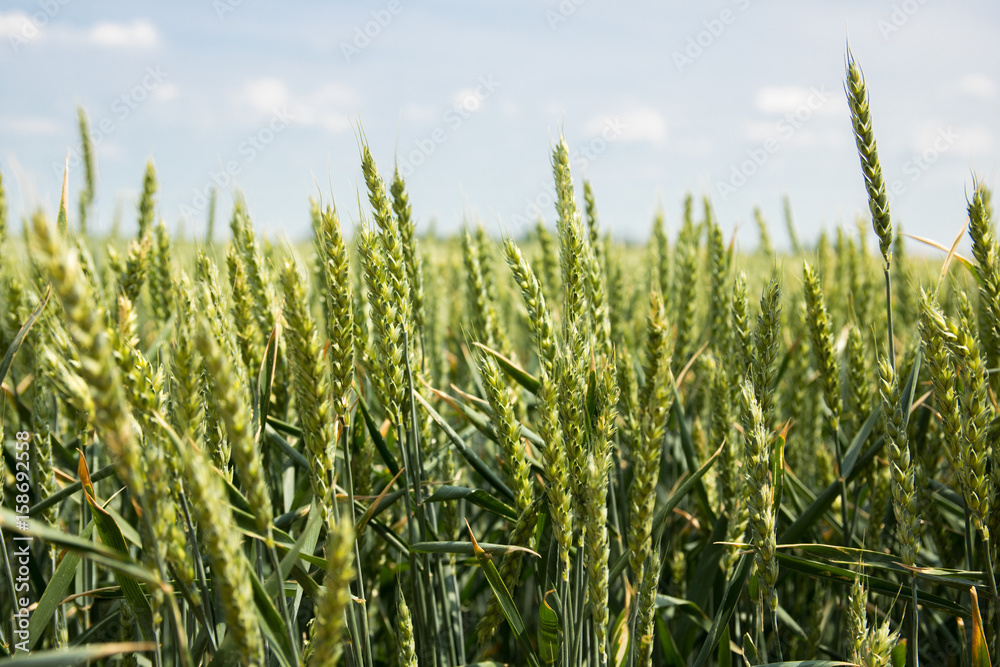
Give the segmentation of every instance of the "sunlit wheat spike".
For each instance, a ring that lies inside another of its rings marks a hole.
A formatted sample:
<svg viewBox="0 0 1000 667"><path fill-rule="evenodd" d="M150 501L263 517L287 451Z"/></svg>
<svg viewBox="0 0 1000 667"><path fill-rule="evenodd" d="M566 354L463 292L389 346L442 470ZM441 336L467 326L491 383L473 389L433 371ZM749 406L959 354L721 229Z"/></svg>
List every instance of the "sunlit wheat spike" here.
<svg viewBox="0 0 1000 667"><path fill-rule="evenodd" d="M659 471L663 437L672 404L671 384L673 380L670 369L671 356L663 305L657 293L652 292L650 301L645 369L645 383L640 398L640 433L632 455L633 481L628 494L629 528L627 539L629 551L629 564L638 581L642 581L642 569L652 551L651 536L652 515L656 498L654 492Z"/></svg>
<svg viewBox="0 0 1000 667"><path fill-rule="evenodd" d="M589 354L589 349L582 333L573 322L566 327L568 348L557 364L555 378L558 388L558 409L560 422L563 430L563 438L570 466L570 476L573 483L574 500L575 506L580 506L584 501L584 469L588 449L587 436L588 427L585 403L586 390L586 368L584 364ZM586 525L580 526L585 533Z"/></svg>
<svg viewBox="0 0 1000 667"><path fill-rule="evenodd" d="M463 256L466 269L466 286L469 304L472 309L474 329L477 336L491 349L496 349L498 345L495 335L498 329L495 314L480 259L480 248L467 229L464 229L461 236Z"/></svg>
<svg viewBox="0 0 1000 667"><path fill-rule="evenodd" d="M891 261L892 227L887 196L871 120L868 91L863 74L849 50L847 56L847 72L845 87L852 118L852 125L863 172L873 226L879 239L880 249L887 267Z"/></svg>
<svg viewBox="0 0 1000 667"><path fill-rule="evenodd" d="M251 302L258 325L257 334L264 338L274 329L276 319L277 303L271 282L271 269L261 251L243 197L238 195L235 202L230 225L233 243L236 249L253 298Z"/></svg>
<svg viewBox="0 0 1000 667"><path fill-rule="evenodd" d="M203 435L205 414L200 380L202 373L201 358L195 347L195 331L196 309L193 288L187 274L182 271L179 278L175 298L174 330L175 334L172 344L170 360L171 364L170 401L173 423L178 433L184 435L192 442L201 442Z"/></svg>
<svg viewBox="0 0 1000 667"><path fill-rule="evenodd" d="M655 630L654 626L656 606L656 596L659 582L661 561L658 551L654 551L649 556L645 565L644 575L639 589L637 615L635 628L637 645L636 654L636 664L640 667L650 667L652 663Z"/></svg>
<svg viewBox="0 0 1000 667"><path fill-rule="evenodd" d="M732 394L728 381L728 371L718 366L713 373L711 393L714 398L709 442L714 446L721 446L723 450L716 471L719 481L722 502L731 521L735 520L736 516L735 512L743 495L743 481L739 473L742 459L742 449L737 447L732 426L734 417L732 411L730 400Z"/></svg>
<svg viewBox="0 0 1000 667"><path fill-rule="evenodd" d="M378 236L370 227L363 223L359 232L359 253L364 271L372 330L368 337L369 348L367 355L373 366L372 380L387 411L394 422L399 423L406 401L406 390L404 386L404 322L402 318L401 303L394 295L392 284L379 247Z"/></svg>
<svg viewBox="0 0 1000 667"><path fill-rule="evenodd" d="M379 230L378 237L388 285L394 297L402 325L412 334L411 307L411 293L406 272L406 258L400 233L399 223L392 213L383 180L379 173L367 144L362 146L363 152L362 168L372 210L372 215Z"/></svg>
<svg viewBox="0 0 1000 667"><path fill-rule="evenodd" d="M326 557L328 562L323 589L317 602L317 610L311 629L311 639L306 656L306 664L312 667L332 667L336 665L341 654L344 640L345 612L349 611L351 600L349 585L354 578L353 549L355 538L353 527L350 522L340 521L333 526L328 534Z"/></svg>
<svg viewBox="0 0 1000 667"><path fill-rule="evenodd" d="M516 418L514 411L514 405L496 360L490 355L483 353L480 357L479 368L491 410L493 423L503 457L502 463L515 495L516 508L519 514L525 512L532 501L532 491L530 473L524 442L521 437L521 427Z"/></svg>
<svg viewBox="0 0 1000 667"><path fill-rule="evenodd" d="M253 311L253 296L246 277L246 273L235 245L231 244L226 249L226 261L232 293L231 298L232 303L230 311L232 315L236 343L244 366L248 369L259 369L261 365L263 349L260 343L264 339Z"/></svg>
<svg viewBox="0 0 1000 667"><path fill-rule="evenodd" d="M11 272L4 272L3 279L3 305L2 320L0 320L0 337L5 348L13 341L29 312L25 295L26 286L19 277ZM43 310L42 317L46 318L46 312ZM42 271L41 267L34 270Z"/></svg>
<svg viewBox="0 0 1000 667"><path fill-rule="evenodd" d="M176 456L167 436L159 425L151 426L143 448L147 492L154 546L159 561L144 554L147 562L169 564L171 570L189 591L194 591L194 563L188 548L188 539L183 527L178 499L180 495L178 480L182 475L182 465ZM163 604L161 591L153 591L154 609ZM199 594L194 593L196 600Z"/></svg>
<svg viewBox="0 0 1000 667"><path fill-rule="evenodd" d="M848 611L848 629L846 634L845 641L849 649L848 657L858 663L862 658L862 652L868 633L868 623L866 607L868 595L859 575L855 575L849 600L850 605Z"/></svg>
<svg viewBox="0 0 1000 667"><path fill-rule="evenodd" d="M150 256L149 281L149 293L152 304L153 315L157 322L163 324L170 318L173 299L174 281L172 264L170 236L162 219L153 229L153 238Z"/></svg>
<svg viewBox="0 0 1000 667"><path fill-rule="evenodd" d="M37 486L36 491L39 500L46 500L58 491L52 454L53 450L53 437L58 437L57 426L56 397L53 392L59 386L65 394L65 386L82 382L77 375L60 362L52 348L43 338L39 343L38 355L41 359L40 367L45 371L36 381L38 394L34 403L34 421L36 432L34 442L34 473ZM42 515L48 525L56 527L58 519L57 507L53 507ZM89 399L89 395L84 385L80 393L84 396L83 400L92 403Z"/></svg>
<svg viewBox="0 0 1000 667"><path fill-rule="evenodd" d="M907 440L905 407L902 403L901 392L896 374L885 356L880 356L879 362L880 392L882 399L883 418L892 480L893 507L896 518L903 560L907 565L914 566L920 546L919 530L920 514L917 505L914 465L911 461Z"/></svg>
<svg viewBox="0 0 1000 667"><path fill-rule="evenodd" d="M978 339L966 314L959 324L945 317L931 296L922 292L921 335L931 371L932 384L944 428L945 450L958 475L966 505L975 526L986 541L990 540L989 517L994 491L987 475L987 460L990 454L989 424L994 412L987 398L988 393L986 368ZM972 308L963 292L958 292L962 309L968 314ZM993 457L997 452L997 444L993 438Z"/></svg>
<svg viewBox="0 0 1000 667"><path fill-rule="evenodd" d="M155 214L155 203L154 199L158 188L155 166L151 159L147 162L143 182L143 186L138 207L138 231L137 238L141 239L145 237L153 222Z"/></svg>
<svg viewBox="0 0 1000 667"><path fill-rule="evenodd" d="M312 474L310 478L315 498L325 512L328 524L332 519L334 497L331 498L334 451L335 446L331 416L332 406L329 381L316 331L316 326L308 308L304 281L298 268L289 260L282 267L281 278L284 300L285 333L287 342L293 390L305 445Z"/></svg>
<svg viewBox="0 0 1000 667"><path fill-rule="evenodd" d="M600 261L602 261L600 249L600 225L592 185L589 180L584 179L583 184L584 209L589 241L595 252L595 257Z"/></svg>
<svg viewBox="0 0 1000 667"><path fill-rule="evenodd" d="M972 197L968 203L969 233L972 240L972 250L977 263L977 270L981 296L980 303L985 315L979 321L980 337L986 349L989 366L994 367L1000 357L1000 245L997 240L989 203L989 190L980 182L974 180Z"/></svg>
<svg viewBox="0 0 1000 667"><path fill-rule="evenodd" d="M589 313L593 328L595 349L606 356L612 354L611 324L609 303L608 274L605 259L602 249L599 224L591 182L584 180L584 200L588 234L586 241L587 254L586 258Z"/></svg>
<svg viewBox="0 0 1000 667"><path fill-rule="evenodd" d="M774 250L770 236L767 222L763 216L761 209L755 206L753 213L758 228L759 240L758 252L767 256L774 256Z"/></svg>
<svg viewBox="0 0 1000 667"><path fill-rule="evenodd" d="M630 449L634 448L639 436L640 422L640 414L638 376L636 364L629 347L625 345L618 350L616 361L616 373L619 390L619 400L618 411L621 416L621 427L619 432L623 441Z"/></svg>
<svg viewBox="0 0 1000 667"><path fill-rule="evenodd" d="M425 323L424 304L424 284L422 260L416 233L416 225L412 213L404 180L397 166L394 172L393 178L390 188L393 210L399 225L400 236L405 260L406 274L410 290L409 295L414 322L417 331L422 331Z"/></svg>
<svg viewBox="0 0 1000 667"><path fill-rule="evenodd" d="M504 241L505 256L516 283L520 289L528 314L528 319L539 360L545 375L550 378L555 377L555 365L559 346L551 315L546 305L546 300L540 284L526 259L515 242L509 238Z"/></svg>
<svg viewBox="0 0 1000 667"><path fill-rule="evenodd" d="M750 535L758 570L767 588L766 598L770 609L776 612L778 601L776 587L778 575L778 563L776 557L776 509L774 505L774 488L771 473L769 440L764 424L763 414L751 383L745 382L742 387L742 417L745 445L745 476L750 526Z"/></svg>
<svg viewBox="0 0 1000 667"><path fill-rule="evenodd" d="M891 627L890 619L886 618L876 627L871 627L859 652L860 656L860 666L865 667L888 667L893 664L893 655L899 643L899 633Z"/></svg>
<svg viewBox="0 0 1000 667"><path fill-rule="evenodd" d="M656 288L663 294L669 294L672 280L669 240L665 227L665 221L662 209L657 209L653 222L652 235L653 239L651 257L652 264L651 268Z"/></svg>
<svg viewBox="0 0 1000 667"><path fill-rule="evenodd" d="M89 248L89 242L83 236L76 236L74 246L76 248L81 271L90 285L95 297L99 303L104 303L106 296L104 289L104 283L99 271L99 267L94 258Z"/></svg>
<svg viewBox="0 0 1000 667"><path fill-rule="evenodd" d="M191 497L190 507L197 519L201 541L212 565L213 581L218 588L218 595L228 631L232 636L243 661L255 665L260 659L263 643L254 602L248 563L241 544L241 534L233 517L223 478L198 449L190 448L183 452L185 481Z"/></svg>
<svg viewBox="0 0 1000 667"><path fill-rule="evenodd" d="M988 373L985 360L981 352L980 344L969 317L964 314L958 327L957 344L955 351L955 367L962 382L964 390L961 400L964 409L963 434L964 455L971 489L976 497L978 508L977 524L981 524L983 539L987 541L991 539L987 519L996 500L997 485L995 472L992 490L987 475L987 458L1000 462L1000 443L997 438L990 436L991 425L995 418L995 410L989 398ZM959 292L959 298L966 312L972 311L964 292Z"/></svg>
<svg viewBox="0 0 1000 667"><path fill-rule="evenodd" d="M786 230L792 246L793 254L798 255L803 254L803 247L799 239L793 216L790 198L786 193L782 199L784 220L786 225Z"/></svg>
<svg viewBox="0 0 1000 667"><path fill-rule="evenodd" d="M152 247L152 237L147 234L130 242L127 257L119 278L119 291L134 303L138 300L143 285L146 281L149 271L149 258Z"/></svg>
<svg viewBox="0 0 1000 667"><path fill-rule="evenodd" d="M543 464L546 480L545 490L552 518L553 534L559 546L560 574L563 581L569 581L570 554L573 526L573 514L571 486L568 461L558 414L557 389L552 378L544 376L538 394L539 431L546 443L543 455Z"/></svg>
<svg viewBox="0 0 1000 667"><path fill-rule="evenodd" d="M553 151L552 161L557 199L558 227L560 246L560 258L563 289L563 314L564 326L569 327L572 323L586 340L590 339L589 317L584 317L588 310L587 305L586 268L584 262L587 255L585 236L576 203L569 161L569 149L562 136Z"/></svg>
<svg viewBox="0 0 1000 667"><path fill-rule="evenodd" d="M769 428L773 417L774 405L772 386L776 371L775 365L778 353L781 319L781 292L780 281L777 276L772 276L761 297L759 314L753 335L754 345L751 358L751 375L755 396L761 408L765 429Z"/></svg>
<svg viewBox="0 0 1000 667"><path fill-rule="evenodd" d="M932 297L922 290L920 330L924 357L929 368L934 394L935 407L942 421L944 450L952 466L957 471L962 491L973 518L978 524L982 517L977 497L972 494L969 472L971 468L965 458L962 440L963 428L959 394L952 350L959 344L957 335Z"/></svg>
<svg viewBox="0 0 1000 667"><path fill-rule="evenodd" d="M872 366L869 362L862 335L858 326L852 326L848 333L846 350L847 362L847 371L846 375L848 386L846 391L849 404L845 414L851 416L851 424L855 429L861 427L861 420L870 412L872 404L871 379L872 375Z"/></svg>
<svg viewBox="0 0 1000 667"><path fill-rule="evenodd" d="M734 371L735 382L741 382L750 366L753 348L752 341L752 331L750 327L749 298L746 274L740 270L736 275L733 287L730 306L730 315L732 324L731 357L735 366Z"/></svg>
<svg viewBox="0 0 1000 667"><path fill-rule="evenodd" d="M204 361L205 367L214 379L217 390L213 396L219 413L224 420L235 467L257 522L258 529L266 535L273 518L273 512L261 458L254 432L250 407L251 401L249 387L240 383L232 361L226 355L215 338L210 326L202 320L197 332L197 347Z"/></svg>
<svg viewBox="0 0 1000 667"><path fill-rule="evenodd" d="M344 240L338 215L335 208L328 206L320 214L319 227L317 231L316 246L322 265L326 304L326 331L330 346L328 354L333 398L340 406L341 417L345 416L354 369L355 353L355 324L348 249Z"/></svg>
<svg viewBox="0 0 1000 667"><path fill-rule="evenodd" d="M695 325L697 309L696 291L699 279L698 268L698 258L700 238L700 227L695 225L690 213L686 210L684 220L675 246L674 259L673 285L670 293L675 309L676 327L677 331L673 361L675 374L688 361L697 341L697 329ZM703 203L706 220L712 221L711 203L706 196ZM690 208L690 204L686 203L686 209Z"/></svg>
<svg viewBox="0 0 1000 667"><path fill-rule="evenodd" d="M78 127L81 143L81 155L84 168L84 186L79 195L79 215L78 228L81 235L87 233L87 219L95 194L96 171L94 162L93 147L89 125L86 113L82 106L77 106Z"/></svg>
<svg viewBox="0 0 1000 667"><path fill-rule="evenodd" d="M604 665L607 661L607 639L610 614L609 603L609 570L610 546L607 497L612 463L612 449L617 428L617 408L619 396L616 373L612 362L607 362L595 373L596 415L594 429L596 436L593 451L588 453L585 466L584 521L586 525L588 565L588 593L597 641L598 662Z"/></svg>
<svg viewBox="0 0 1000 667"><path fill-rule="evenodd" d="M81 363L74 347L65 323L54 314L53 310L46 309L42 314L34 332L37 337L35 361L38 367L40 387L49 382L55 391L66 404L78 413L77 417L91 423L94 419L96 409L87 384L74 369ZM54 425L46 417L46 411L54 408L45 400L41 400L42 405L36 408L36 422L40 437L46 437L46 431ZM12 280L8 287L20 288L19 283ZM40 390L39 398L43 399L47 395ZM12 304L10 308L17 310L16 304Z"/></svg>
<svg viewBox="0 0 1000 667"><path fill-rule="evenodd" d="M126 398L130 402L136 413L136 419L143 431L148 431L152 423L150 415L151 411L164 412L166 397L163 391L163 378L157 375L149 361L138 349L137 319L134 306L125 295L118 295L118 329L111 332L114 356L122 375Z"/></svg>
<svg viewBox="0 0 1000 667"><path fill-rule="evenodd" d="M821 376L824 399L836 422L840 416L842 404L839 378L840 374L834 351L832 322L827 308L818 276L808 262L804 260L803 265L805 295L814 357Z"/></svg>
<svg viewBox="0 0 1000 667"><path fill-rule="evenodd" d="M726 355L730 330L729 301L728 284L729 256L725 247L721 227L712 220L708 230L708 268L710 276L710 290L709 311L706 323L706 336L717 353Z"/></svg>
<svg viewBox="0 0 1000 667"><path fill-rule="evenodd" d="M587 563L587 588L597 640L597 653L602 664L606 662L607 641L609 614L609 584L608 580L609 540L607 524L607 494L609 478L610 456L596 457L590 452L584 469L585 481L585 495L584 520L587 525L586 533Z"/></svg>
<svg viewBox="0 0 1000 667"><path fill-rule="evenodd" d="M397 617L397 632L399 659L400 667L417 667L418 663L415 649L414 632L411 613L403 594L400 590L398 594Z"/></svg>

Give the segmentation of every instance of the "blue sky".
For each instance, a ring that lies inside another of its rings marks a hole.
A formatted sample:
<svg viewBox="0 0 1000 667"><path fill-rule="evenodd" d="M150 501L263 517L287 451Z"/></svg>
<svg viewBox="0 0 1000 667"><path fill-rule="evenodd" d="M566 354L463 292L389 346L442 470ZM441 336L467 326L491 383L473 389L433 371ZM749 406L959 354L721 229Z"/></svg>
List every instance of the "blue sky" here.
<svg viewBox="0 0 1000 667"><path fill-rule="evenodd" d="M621 238L644 239L658 202L676 231L684 192L710 193L724 228L738 229L741 245L754 245L753 206L761 206L777 245L785 245L780 197L790 195L801 237L810 242L822 227L850 224L867 206L842 86L847 36L869 83L874 124L894 218L909 232L949 243L965 221L965 197L974 173L996 187L1000 162L1000 5L993 0L943 2L939 0L811 2L748 0L613 3L594 0L471 2L380 0L373 2L261 2L257 0L189 0L170 3L66 0L0 3L0 166L15 219L34 206L56 207L66 151L78 151L75 107L87 108L96 144L99 178L93 225L107 230L119 209L125 233L135 228L134 207L146 159L154 158L160 179L159 215L173 227L201 235L206 218L204 195L215 181L221 185L219 220L227 220L234 186L245 192L253 219L264 230L295 239L308 234L308 197L332 193L347 224L358 219L359 131L361 127L384 174L399 160L419 222L446 232L477 218L496 231L519 232L538 211L552 223L550 144L563 132L574 155L575 177L591 179L603 224ZM71 169L71 193L80 189L81 169Z"/></svg>

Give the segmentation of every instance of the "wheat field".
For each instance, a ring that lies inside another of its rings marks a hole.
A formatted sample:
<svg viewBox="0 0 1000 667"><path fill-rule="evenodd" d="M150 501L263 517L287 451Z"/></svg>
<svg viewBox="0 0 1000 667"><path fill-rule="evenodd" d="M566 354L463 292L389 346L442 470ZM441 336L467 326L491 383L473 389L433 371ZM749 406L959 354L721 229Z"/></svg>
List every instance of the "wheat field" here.
<svg viewBox="0 0 1000 667"><path fill-rule="evenodd" d="M618 243L600 227L597 183L574 183L566 141L554 143L551 164L557 199L553 220L515 237L494 238L473 222L453 239L419 234L403 178L377 163L363 140L360 159L368 200L361 210L339 211L331 198L308 201L314 239L299 245L259 237L246 204L238 197L225 244L172 237L157 213L157 174L151 161L144 176L135 237L100 237L85 230L94 197L93 156L81 110L85 185L74 208L65 184L58 213L36 211L15 231L0 188L0 336L2 400L4 574L0 577L0 662L29 665L402 665L726 666L743 664L988 665L1000 655L1000 612L996 582L1000 432L996 370L1000 361L1000 254L988 187L971 182L967 214L973 256L921 248L892 224L863 75L849 55L845 86L870 210L857 223L802 244L786 199L784 221L794 247L776 255L759 211L760 247L743 254L726 235L709 198L686 197L678 216L658 214L645 245Z"/></svg>

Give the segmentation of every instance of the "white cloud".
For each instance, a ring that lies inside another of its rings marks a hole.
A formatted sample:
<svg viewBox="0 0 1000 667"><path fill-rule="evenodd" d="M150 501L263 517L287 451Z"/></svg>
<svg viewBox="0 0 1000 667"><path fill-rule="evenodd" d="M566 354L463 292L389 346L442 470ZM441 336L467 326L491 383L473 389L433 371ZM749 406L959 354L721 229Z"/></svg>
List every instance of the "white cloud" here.
<svg viewBox="0 0 1000 667"><path fill-rule="evenodd" d="M179 93L179 89L174 83L162 83L153 89L153 97L159 101L169 101L175 99Z"/></svg>
<svg viewBox="0 0 1000 667"><path fill-rule="evenodd" d="M242 98L256 111L266 114L271 113L275 108L288 105L290 94L286 84L277 78L261 78L248 83L244 86Z"/></svg>
<svg viewBox="0 0 1000 667"><path fill-rule="evenodd" d="M28 14L20 11L15 11L7 13L0 12L0 36L10 41L11 45L19 44L23 39L23 42L28 42L40 36L42 30L31 18Z"/></svg>
<svg viewBox="0 0 1000 667"><path fill-rule="evenodd" d="M0 117L0 126L6 131L18 134L39 136L40 135L52 135L57 133L60 128L59 124L49 119L39 117L23 116L17 117Z"/></svg>
<svg viewBox="0 0 1000 667"><path fill-rule="evenodd" d="M968 73L961 77L958 82L958 88L961 93L975 97L986 98L990 98L995 96L997 92L997 84L993 79L986 75L978 73Z"/></svg>
<svg viewBox="0 0 1000 667"><path fill-rule="evenodd" d="M483 95L474 88L470 87L461 89L453 94L452 99L452 104L454 108L463 110L469 113L481 111L484 107L488 95Z"/></svg>
<svg viewBox="0 0 1000 667"><path fill-rule="evenodd" d="M296 115L297 120L304 124L318 126L335 133L349 130L351 126L351 117L343 110L347 107L353 106L356 101L356 95L352 90L341 84L331 82L322 85L312 93L298 97L293 98L291 104L292 113Z"/></svg>
<svg viewBox="0 0 1000 667"><path fill-rule="evenodd" d="M15 50L24 44L45 36L47 40L70 46L91 45L106 48L119 48L130 49L156 47L160 42L160 36L155 26L147 20L138 19L129 23L105 21L99 22L88 28L70 26L56 21L56 12L50 13L46 10L32 15L19 11L4 13L0 12L0 37L6 38L14 46Z"/></svg>
<svg viewBox="0 0 1000 667"><path fill-rule="evenodd" d="M804 114L808 112L826 115L835 114L840 111L844 103L841 91L837 90L831 90L822 85L809 87L795 86L767 86L758 90L755 99L755 106L759 112L770 114Z"/></svg>
<svg viewBox="0 0 1000 667"><path fill-rule="evenodd" d="M357 95L353 90L339 83L331 82L322 85L310 93L299 95L292 92L284 81L273 77L268 77L251 81L245 85L239 97L241 103L247 104L257 115L268 116L279 110L286 110L300 124L320 127L335 133L350 129L351 117L344 109L356 103Z"/></svg>
<svg viewBox="0 0 1000 667"><path fill-rule="evenodd" d="M19 11L14 11L8 13L0 12L0 35L5 37L10 35L19 34L25 29L25 25L31 22L28 15Z"/></svg>
<svg viewBox="0 0 1000 667"><path fill-rule="evenodd" d="M150 48L159 45L159 35L154 25L147 21L139 19L128 23L101 22L94 25L88 32L88 37L90 42L99 46L113 48Z"/></svg>
<svg viewBox="0 0 1000 667"><path fill-rule="evenodd" d="M597 135L609 128L615 131L617 139L623 141L645 142L659 145L665 142L668 134L668 124L666 118L658 111L650 106L631 106L631 107L617 114L613 113L603 114L593 117L587 121L584 128L587 133Z"/></svg>

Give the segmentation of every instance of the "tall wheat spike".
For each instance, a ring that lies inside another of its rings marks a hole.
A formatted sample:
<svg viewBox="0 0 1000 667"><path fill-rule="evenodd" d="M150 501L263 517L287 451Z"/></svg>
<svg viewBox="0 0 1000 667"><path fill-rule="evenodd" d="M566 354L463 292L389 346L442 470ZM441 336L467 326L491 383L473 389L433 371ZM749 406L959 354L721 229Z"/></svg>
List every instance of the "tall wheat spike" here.
<svg viewBox="0 0 1000 667"><path fill-rule="evenodd" d="M879 239L880 249L887 267L890 263L892 238L892 226L885 184L879 160L876 142L872 126L869 104L869 97L863 74L849 50L847 56L847 74L845 86L852 118L852 124L865 182L873 226Z"/></svg>

